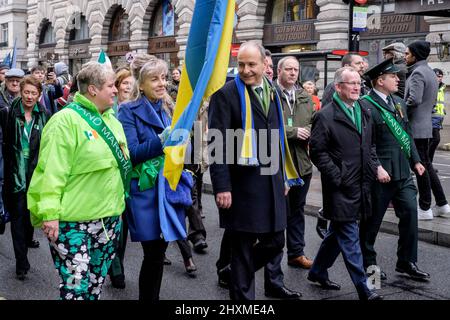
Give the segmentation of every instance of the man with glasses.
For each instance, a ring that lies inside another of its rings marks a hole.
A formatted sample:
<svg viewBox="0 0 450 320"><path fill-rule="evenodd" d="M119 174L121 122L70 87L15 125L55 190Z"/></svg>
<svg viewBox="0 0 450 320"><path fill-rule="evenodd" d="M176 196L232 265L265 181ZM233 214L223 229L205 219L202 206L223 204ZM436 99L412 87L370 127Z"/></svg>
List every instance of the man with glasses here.
<svg viewBox="0 0 450 320"><path fill-rule="evenodd" d="M370 111L360 106L357 101L360 95L361 87L361 81L360 74L351 67L344 67L336 71L334 81L336 91L333 95L332 102L326 105L316 115L313 120L310 147L311 160L321 173L323 204L323 216L331 221L330 226L320 247L308 276L308 280L318 284L325 290L340 290L340 286L329 279L328 270L334 263L340 253L342 253L344 261L353 283L361 300L379 300L383 298L368 288L366 273L363 266L363 260L359 240L358 219L365 219L370 213L370 187L375 177L379 163L376 158L375 151L372 147L372 123Z"/></svg>
<svg viewBox="0 0 450 320"><path fill-rule="evenodd" d="M351 67L361 76L365 73L365 64L363 58L359 55L355 53L349 53L344 55L341 63L342 67L347 67L345 66ZM334 82L330 82L324 90L321 103L323 107L324 106L332 102L333 95L335 91L335 86ZM364 82L360 80L362 84L361 95L363 95L367 93L369 89L365 86Z"/></svg>

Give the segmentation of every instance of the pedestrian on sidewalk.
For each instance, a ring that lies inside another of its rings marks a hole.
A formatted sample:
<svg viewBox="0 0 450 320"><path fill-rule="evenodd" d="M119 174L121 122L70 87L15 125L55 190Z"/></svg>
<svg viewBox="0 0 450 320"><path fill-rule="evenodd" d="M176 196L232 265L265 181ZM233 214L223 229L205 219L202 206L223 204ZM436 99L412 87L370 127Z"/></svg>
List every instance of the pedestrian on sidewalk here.
<svg viewBox="0 0 450 320"><path fill-rule="evenodd" d="M361 300L372 300L382 298L367 287L367 279L363 264L363 259L360 246L357 220L366 218L370 213L370 197L371 185L375 177L378 164L375 153L371 146L372 132L372 125L370 111L360 106L357 101L360 95L361 85L361 78L358 72L349 66L337 70L334 77L335 91L332 103L324 106L316 115L313 121L310 148L311 159L321 173L323 200L323 215L331 221L329 228L316 256L312 267L308 275L308 280L318 283L323 289L332 290L340 290L340 285L330 280L328 274L328 270L334 263L340 253L342 253L345 264L355 287Z"/></svg>
<svg viewBox="0 0 450 320"><path fill-rule="evenodd" d="M436 104L433 110L432 117L432 121L433 129L432 138L430 144L430 161L433 163L435 152L440 142L440 132L443 128L443 121L446 114L445 105L445 92L446 86L443 80L443 70L436 68L432 70L435 72L439 86L437 95Z"/></svg>
<svg viewBox="0 0 450 320"><path fill-rule="evenodd" d="M447 200L440 181L433 167L430 157L430 144L433 136L432 123L432 112L436 103L436 98L438 93L439 87L435 74L428 64L426 60L430 53L430 42L418 40L412 43L407 47L406 54L406 63L408 68L409 76L406 81L405 94L405 98L407 109L407 114L411 128L411 132L422 163L426 169L425 173L421 175L416 174L419 196L418 220L433 220L433 212L431 208L432 198L432 191L435 198L436 205L434 215L438 216L450 214L450 207Z"/></svg>
<svg viewBox="0 0 450 320"><path fill-rule="evenodd" d="M16 275L18 280L23 280L31 267L27 256L28 248L39 248L39 241L33 240L34 230L30 220L30 213L27 208L26 194L34 170L38 162L42 131L50 116L50 112L38 102L42 92L42 84L32 76L25 76L20 83L20 97L14 100L9 112L5 135L5 187L7 203L7 208L11 218L11 232L16 262Z"/></svg>
<svg viewBox="0 0 450 320"><path fill-rule="evenodd" d="M125 208L125 196L131 171L126 138L121 124L115 117L112 108L117 91L114 85L115 75L110 69L96 62L89 62L83 66L77 77L79 90L74 97L74 102L52 116L43 131L39 161L28 189L28 207L31 212L33 225L42 229L49 240L51 254L60 278L60 300L100 300L103 284L106 278L108 270L115 255L121 227L120 216Z"/></svg>
<svg viewBox="0 0 450 320"><path fill-rule="evenodd" d="M189 173L183 172L178 186L175 192L171 190L162 172L164 160L163 146L169 134L173 107L171 98L167 95L166 86L166 76L168 69L166 62L160 59L152 58L141 68L137 84L140 94L136 100L123 104L119 111L119 119L123 125L129 146L131 159L133 166L130 195L128 202L129 211L127 217L131 240L141 242L144 255L139 277L139 300L158 301L159 297L163 274L165 253L169 242L186 238L186 230L185 221L186 215L185 208L192 204L190 189L192 188L192 178Z"/></svg>
<svg viewBox="0 0 450 320"><path fill-rule="evenodd" d="M366 72L366 77L371 80L373 88L369 94L360 100L361 105L371 111L373 123L373 142L380 165L377 169L377 179L372 188L372 215L366 219L362 219L360 225L360 237L364 266L367 270L372 266L377 265L375 243L384 216L390 202L392 202L395 213L399 220L399 234L396 271L407 274L414 279L423 280L428 280L430 275L417 267L418 230L417 213L417 191L410 173L411 169L421 176L426 168L421 164L419 155L411 137L404 100L394 94L398 89L399 79L396 74L401 70L393 62L392 57L375 66ZM380 280L386 280L386 273L380 269Z"/></svg>

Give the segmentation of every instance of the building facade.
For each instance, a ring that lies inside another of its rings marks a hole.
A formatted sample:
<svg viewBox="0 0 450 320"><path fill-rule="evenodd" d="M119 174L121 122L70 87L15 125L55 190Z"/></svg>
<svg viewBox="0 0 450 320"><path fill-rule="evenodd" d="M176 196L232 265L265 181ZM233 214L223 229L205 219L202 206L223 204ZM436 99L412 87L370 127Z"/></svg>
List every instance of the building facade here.
<svg viewBox="0 0 450 320"><path fill-rule="evenodd" d="M0 0L0 60L3 60L7 55L7 54L12 52L15 43L16 43L17 61L17 67L21 67L26 68L27 39L25 30L27 30L27 0Z"/></svg>
<svg viewBox="0 0 450 320"><path fill-rule="evenodd" d="M144 52L154 54L166 60L172 69L182 63L195 0L27 0L0 0L0 30L7 20L8 42L0 41L0 53L6 53L12 46L13 38L17 37L19 48L19 59L29 67L37 63L63 61L69 65L72 73L76 72L84 62L96 59L102 49L107 52L115 66L122 65L128 52ZM348 25L349 17L348 6L341 0L236 0L237 24L234 31L233 42L234 52L245 40L257 40L274 53L291 53L338 49L346 49L348 44ZM382 60L382 47L397 40L407 44L417 39L428 39L433 45L430 63L445 70L445 80L450 84L450 67L448 53L439 55L435 44L450 37L448 30L449 18L422 16L396 13L394 0L368 0L369 12L368 31L361 33L360 49L369 52L368 61L374 65ZM302 64L301 80L316 80L319 88L323 87L325 65L323 61L303 59ZM330 80L340 64L336 61L330 61L327 65L327 76Z"/></svg>

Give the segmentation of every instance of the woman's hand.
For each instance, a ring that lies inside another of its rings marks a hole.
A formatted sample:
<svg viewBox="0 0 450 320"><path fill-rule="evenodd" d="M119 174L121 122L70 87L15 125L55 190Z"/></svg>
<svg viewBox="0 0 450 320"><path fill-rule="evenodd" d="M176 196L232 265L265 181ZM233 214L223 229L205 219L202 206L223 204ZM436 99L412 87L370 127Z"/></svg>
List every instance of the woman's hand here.
<svg viewBox="0 0 450 320"><path fill-rule="evenodd" d="M59 227L59 220L53 220L51 221L47 221L43 222L42 229L46 235L48 239L52 242L54 242L58 239Z"/></svg>

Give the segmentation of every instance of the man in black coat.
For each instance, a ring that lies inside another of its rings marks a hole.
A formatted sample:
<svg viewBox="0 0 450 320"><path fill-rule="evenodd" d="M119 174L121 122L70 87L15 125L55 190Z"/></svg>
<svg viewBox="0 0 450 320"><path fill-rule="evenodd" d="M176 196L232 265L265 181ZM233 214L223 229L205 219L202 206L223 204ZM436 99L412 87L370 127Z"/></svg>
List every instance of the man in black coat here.
<svg viewBox="0 0 450 320"><path fill-rule="evenodd" d="M406 106L403 100L393 95L398 89L399 79L397 74L400 70L393 62L392 58L382 62L365 73L372 81L373 89L366 98L361 99L361 104L372 111L373 129L373 144L376 148L376 153L381 165L377 169L377 182L374 183L372 191L372 215L367 219L361 221L360 228L361 248L363 253L364 267L368 268L377 264L376 253L374 246L378 232L390 201L392 201L396 215L399 219L399 237L397 255L396 271L407 274L414 279L426 280L431 276L427 273L422 271L416 266L417 258L418 227L417 212L417 191L411 176L411 169L422 175L426 169L420 162L420 158L411 136L406 113ZM379 279L386 280L386 274L381 270Z"/></svg>
<svg viewBox="0 0 450 320"><path fill-rule="evenodd" d="M232 253L231 264L230 298L234 300L250 300L255 299L254 273L281 252L284 246L284 231L286 227L286 205L285 188L280 149L268 152L274 146L279 146L280 140L272 141L271 134L279 132L279 117L273 88L263 77L265 66L265 55L264 48L256 42L250 41L241 45L238 55L239 77L244 83L250 97L251 107L256 139L255 144L259 165L254 166L238 165L241 145L235 145L233 138L227 145L226 137L231 133L239 135L243 128L243 120L241 114L240 98L235 81L228 82L211 97L209 113L209 133L211 137L210 147L215 149L212 155L213 161L210 170L213 189L219 210L220 226L230 233ZM269 161L264 160L266 154ZM267 138L263 137L264 130Z"/></svg>
<svg viewBox="0 0 450 320"><path fill-rule="evenodd" d="M335 78L335 92L332 103L325 105L313 120L310 148L311 159L321 173L324 217L331 220L330 226L318 252L308 276L308 280L319 283L323 289L339 290L341 286L329 280L328 270L333 264L341 251L348 271L358 293L360 299L365 300L381 299L381 297L367 287L367 278L365 273L359 239L357 220L370 213L370 190L378 166L375 151L372 147L372 127L370 111L359 106L358 101L361 88L361 77L353 68L344 67L336 71Z"/></svg>

